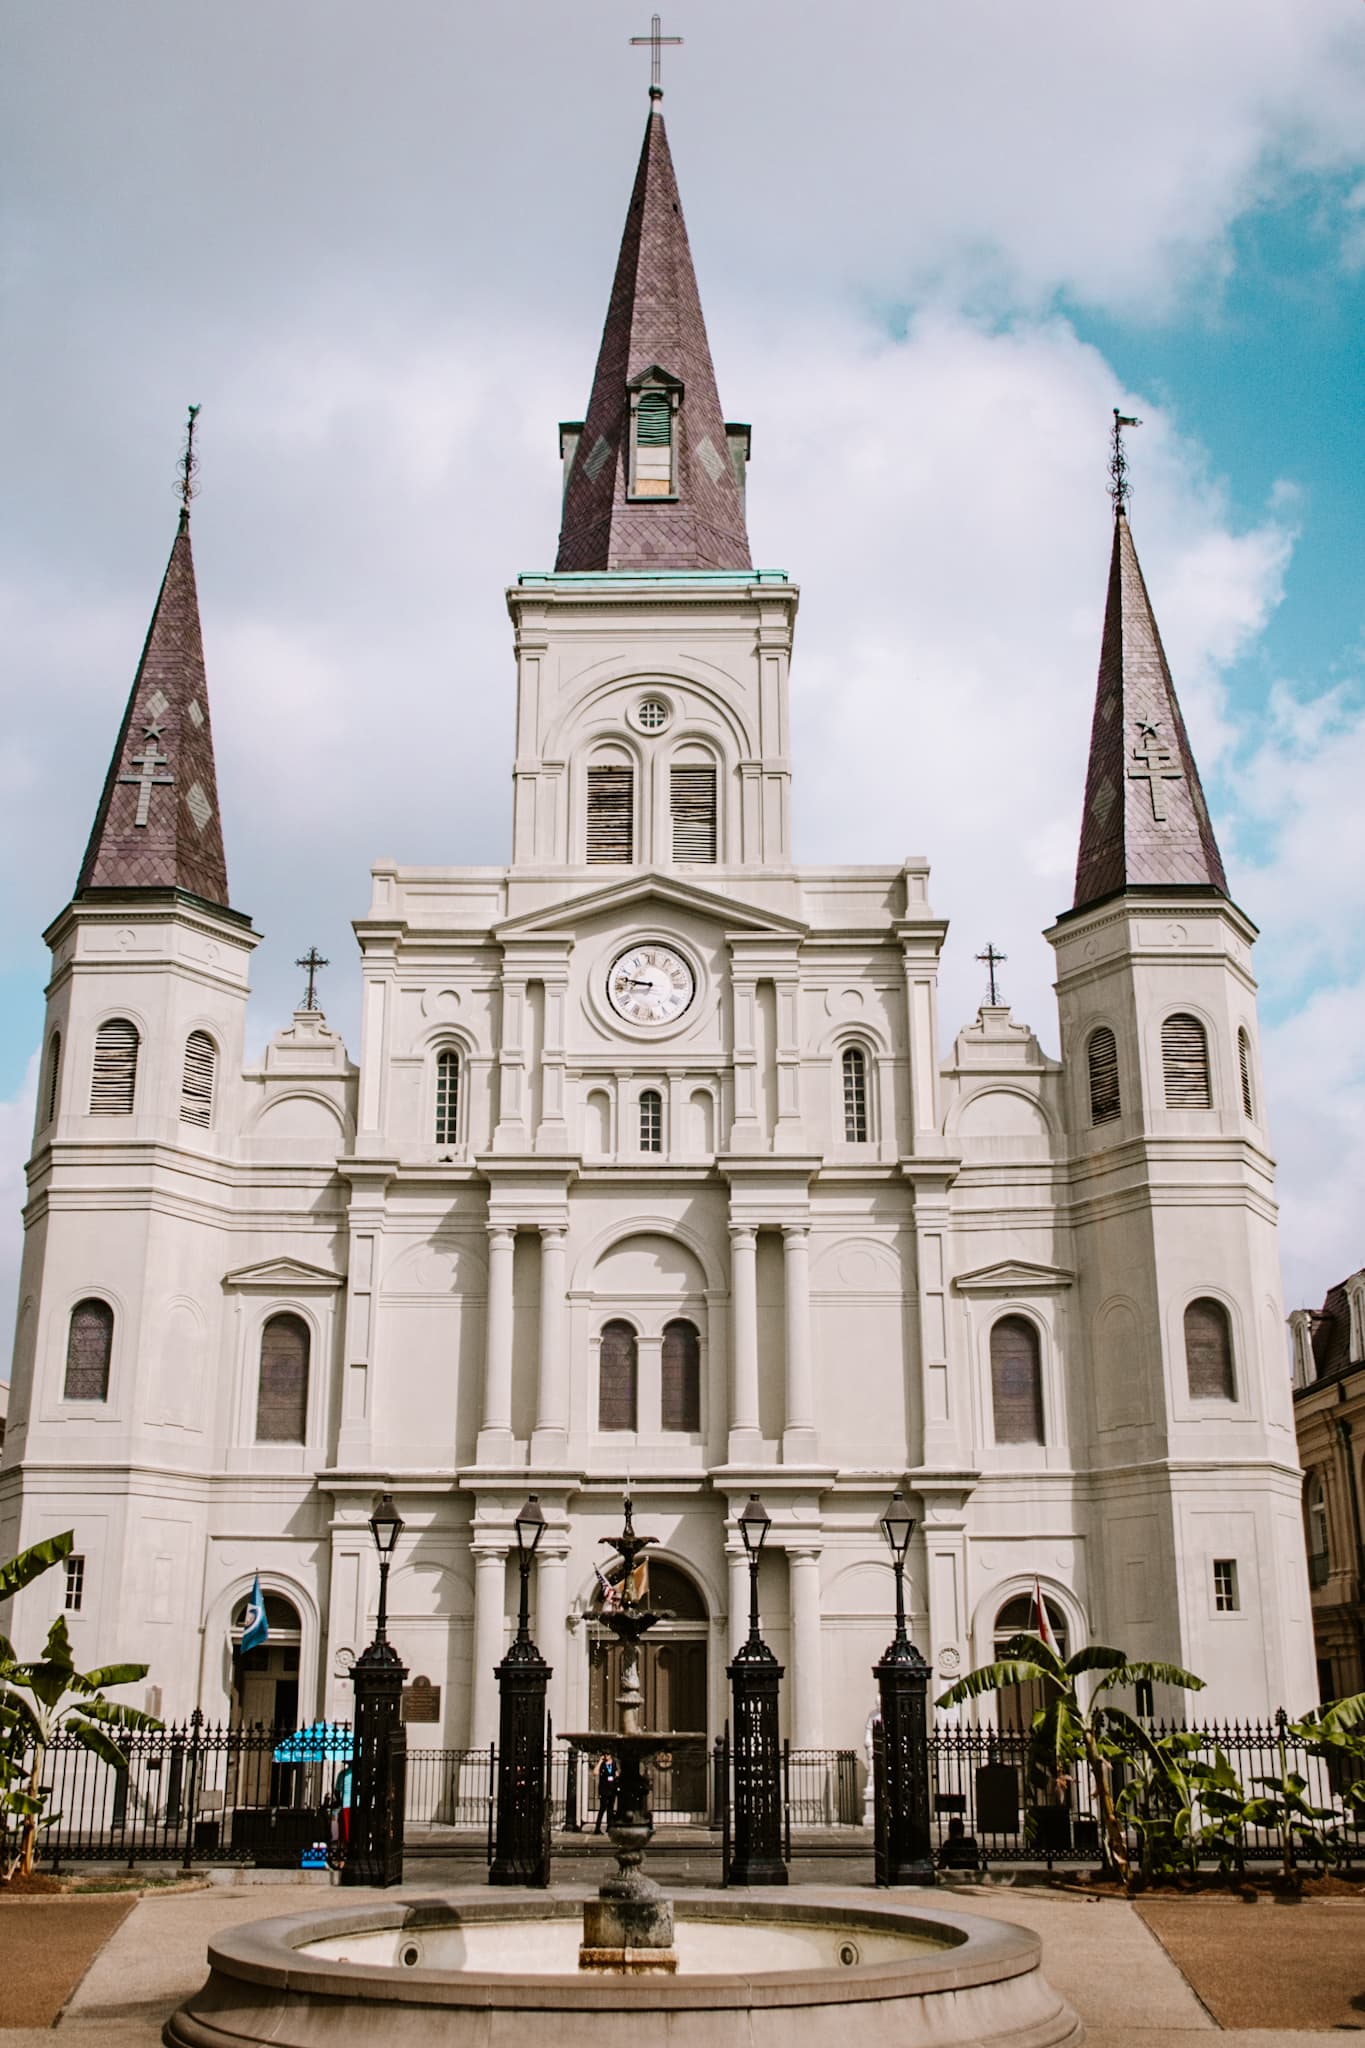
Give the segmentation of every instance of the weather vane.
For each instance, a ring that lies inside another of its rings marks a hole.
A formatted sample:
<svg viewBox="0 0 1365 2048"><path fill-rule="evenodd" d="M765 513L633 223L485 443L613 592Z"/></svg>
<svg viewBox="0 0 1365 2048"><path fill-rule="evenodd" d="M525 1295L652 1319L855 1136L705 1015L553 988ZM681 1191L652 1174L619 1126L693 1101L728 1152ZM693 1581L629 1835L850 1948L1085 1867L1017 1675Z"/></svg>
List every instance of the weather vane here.
<svg viewBox="0 0 1365 2048"><path fill-rule="evenodd" d="M188 407L188 419L183 451L177 467L178 473L177 491L181 501L182 521L187 520L192 499L198 495L199 460L195 452L195 437L197 417L202 408L198 405L193 404Z"/></svg>
<svg viewBox="0 0 1365 2048"><path fill-rule="evenodd" d="M663 36L661 32L661 17L657 14L652 16L651 32L648 37L631 37L631 47L649 47L651 51L651 76L650 99L662 98L661 73L661 50L664 45L681 46L683 38L679 36Z"/></svg>
<svg viewBox="0 0 1365 2048"><path fill-rule="evenodd" d="M1109 468L1111 479L1109 493L1114 504L1116 514L1122 511L1131 490L1127 477L1127 468L1122 439L1123 429L1140 426L1143 422L1136 417L1124 416L1116 406L1113 411L1112 441Z"/></svg>
<svg viewBox="0 0 1365 2048"><path fill-rule="evenodd" d="M999 993L996 972L997 966L1004 963L1008 957L996 949L991 941L983 953L975 956L978 961L986 965L988 970L988 1003L990 1007L999 1007Z"/></svg>
<svg viewBox="0 0 1365 2048"><path fill-rule="evenodd" d="M315 946L310 946L308 952L294 963L308 972L308 983L304 1001L302 1007L308 1011L316 1010L318 1006L316 999L315 986L316 972L330 964L326 958L320 955Z"/></svg>

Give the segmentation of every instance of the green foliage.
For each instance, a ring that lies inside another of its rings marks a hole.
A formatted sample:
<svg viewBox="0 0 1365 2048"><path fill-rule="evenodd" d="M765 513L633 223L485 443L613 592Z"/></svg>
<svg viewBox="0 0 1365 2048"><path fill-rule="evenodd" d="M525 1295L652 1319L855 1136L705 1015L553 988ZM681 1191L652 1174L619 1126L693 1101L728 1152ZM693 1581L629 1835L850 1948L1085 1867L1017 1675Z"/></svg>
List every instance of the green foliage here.
<svg viewBox="0 0 1365 2048"><path fill-rule="evenodd" d="M68 1734L113 1769L127 1768L127 1756L110 1731L160 1727L157 1719L104 1696L107 1688L140 1681L149 1667L141 1664L108 1665L84 1674L76 1670L65 1616L60 1614L51 1624L41 1658L22 1663L8 1640L0 1637L0 1875L7 1879L16 1868L31 1873L39 1831L60 1817L47 1809L51 1790L40 1783L47 1750L59 1733ZM0 1569L0 1597L7 1598L71 1553L72 1531L31 1547Z"/></svg>

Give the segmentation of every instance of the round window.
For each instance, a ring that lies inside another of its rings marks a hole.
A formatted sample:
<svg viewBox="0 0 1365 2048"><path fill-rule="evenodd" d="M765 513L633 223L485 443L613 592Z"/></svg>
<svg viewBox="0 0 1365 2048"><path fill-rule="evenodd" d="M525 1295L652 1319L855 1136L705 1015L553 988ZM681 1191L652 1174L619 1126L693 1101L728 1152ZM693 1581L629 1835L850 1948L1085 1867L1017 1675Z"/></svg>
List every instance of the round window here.
<svg viewBox="0 0 1365 2048"><path fill-rule="evenodd" d="M646 731L658 731L667 724L669 716L668 706L663 700L656 697L647 697L638 705L637 714L638 723Z"/></svg>

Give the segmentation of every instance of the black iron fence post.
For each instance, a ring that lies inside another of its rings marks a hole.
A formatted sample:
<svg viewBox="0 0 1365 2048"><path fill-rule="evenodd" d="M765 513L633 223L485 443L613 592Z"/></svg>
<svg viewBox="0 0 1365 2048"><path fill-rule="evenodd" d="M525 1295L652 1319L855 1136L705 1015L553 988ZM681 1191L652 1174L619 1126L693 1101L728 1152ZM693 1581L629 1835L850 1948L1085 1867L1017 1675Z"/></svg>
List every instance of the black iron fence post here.
<svg viewBox="0 0 1365 2048"><path fill-rule="evenodd" d="M931 1884L936 1881L930 1827L927 1685L930 1667L917 1649L899 1634L875 1670L880 1692L883 1765L876 1790L884 1805L885 1868L876 1877L879 1885Z"/></svg>
<svg viewBox="0 0 1365 2048"><path fill-rule="evenodd" d="M182 1868L189 1872L192 1863L197 1810L201 1739L203 1724L202 1710L196 1705L191 1717L191 1735L188 1762L188 1779L185 1803L185 1840Z"/></svg>
<svg viewBox="0 0 1365 2048"><path fill-rule="evenodd" d="M563 1826L565 1832L581 1832L578 1807L579 1803L578 1773L579 1753L575 1745L570 1743L567 1748L565 1803Z"/></svg>

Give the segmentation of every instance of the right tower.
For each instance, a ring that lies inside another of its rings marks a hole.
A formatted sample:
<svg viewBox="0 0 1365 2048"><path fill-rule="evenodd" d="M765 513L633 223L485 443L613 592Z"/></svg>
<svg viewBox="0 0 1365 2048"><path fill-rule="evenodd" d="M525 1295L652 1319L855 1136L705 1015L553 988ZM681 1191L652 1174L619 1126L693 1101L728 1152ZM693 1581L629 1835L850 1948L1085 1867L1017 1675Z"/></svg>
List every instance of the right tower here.
<svg viewBox="0 0 1365 2048"><path fill-rule="evenodd" d="M1300 1712L1315 1696L1300 1497L1279 1274L1272 1164L1266 1136L1251 952L1257 929L1228 896L1224 870L1124 507L1121 470L1073 906L1046 934L1056 950L1079 1322L1073 1429L1089 1446L1104 1639L1138 1656L1174 1660L1208 1679L1198 1714L1244 1717L1277 1700Z"/></svg>

